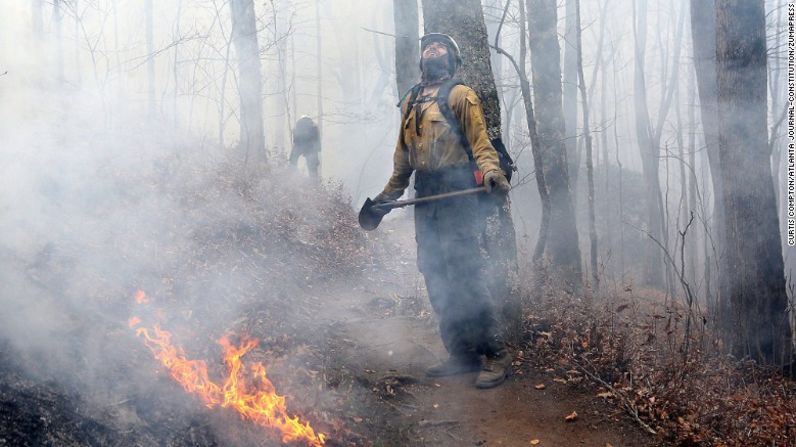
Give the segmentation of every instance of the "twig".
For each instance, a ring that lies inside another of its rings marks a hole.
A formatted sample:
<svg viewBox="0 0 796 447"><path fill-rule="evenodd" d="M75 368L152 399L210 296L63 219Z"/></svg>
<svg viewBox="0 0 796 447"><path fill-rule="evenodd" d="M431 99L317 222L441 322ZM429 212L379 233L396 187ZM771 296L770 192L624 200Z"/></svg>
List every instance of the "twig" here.
<svg viewBox="0 0 796 447"><path fill-rule="evenodd" d="M395 38L398 37L409 37L407 36L397 36L394 34L392 34L376 30L371 29L364 27L360 27L365 31Z"/></svg>
<svg viewBox="0 0 796 447"><path fill-rule="evenodd" d="M450 431L446 431L446 434L458 442L461 442L461 438L460 438L456 436L452 433Z"/></svg>
<svg viewBox="0 0 796 447"><path fill-rule="evenodd" d="M593 380L599 383L609 390L615 396L620 399L624 407L641 427L650 434L657 435L657 432L651 427L643 421L640 418L637 410L630 400L626 397L614 387L584 367L576 360L572 358L572 362L585 374ZM584 360L589 361L584 356Z"/></svg>
<svg viewBox="0 0 796 447"><path fill-rule="evenodd" d="M436 421L422 420L418 422L418 426L422 428L425 427L436 427L450 425L458 425L460 421L452 420L444 420Z"/></svg>

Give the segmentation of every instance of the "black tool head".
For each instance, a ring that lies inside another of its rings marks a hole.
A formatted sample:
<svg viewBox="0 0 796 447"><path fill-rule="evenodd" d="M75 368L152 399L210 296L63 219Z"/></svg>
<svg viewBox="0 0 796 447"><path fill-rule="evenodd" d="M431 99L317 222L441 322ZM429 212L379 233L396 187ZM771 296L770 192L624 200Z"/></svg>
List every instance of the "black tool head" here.
<svg viewBox="0 0 796 447"><path fill-rule="evenodd" d="M374 202L369 198L367 198L359 213L358 220L361 228L367 231L373 230L377 228L384 217L383 213L376 212L374 209Z"/></svg>

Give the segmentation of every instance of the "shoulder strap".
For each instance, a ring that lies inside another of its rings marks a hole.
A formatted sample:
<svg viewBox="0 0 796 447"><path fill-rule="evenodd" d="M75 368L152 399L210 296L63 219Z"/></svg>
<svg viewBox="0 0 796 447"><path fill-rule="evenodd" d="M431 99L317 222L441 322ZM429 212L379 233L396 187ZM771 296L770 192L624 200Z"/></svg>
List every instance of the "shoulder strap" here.
<svg viewBox="0 0 796 447"><path fill-rule="evenodd" d="M450 79L442 84L438 90L437 99L438 108L448 123L452 131L458 138L461 145L467 154L470 161L474 161L472 150L469 142L463 132L461 126L460 121L451 108L449 102L449 97L454 87L460 85L465 85L464 82L458 79Z"/></svg>
<svg viewBox="0 0 796 447"><path fill-rule="evenodd" d="M406 109L405 111L402 111L402 127L405 125L408 118L409 113L413 105L422 89L422 85L418 83L406 92L404 94L396 106L400 109L404 103L404 99L409 98Z"/></svg>

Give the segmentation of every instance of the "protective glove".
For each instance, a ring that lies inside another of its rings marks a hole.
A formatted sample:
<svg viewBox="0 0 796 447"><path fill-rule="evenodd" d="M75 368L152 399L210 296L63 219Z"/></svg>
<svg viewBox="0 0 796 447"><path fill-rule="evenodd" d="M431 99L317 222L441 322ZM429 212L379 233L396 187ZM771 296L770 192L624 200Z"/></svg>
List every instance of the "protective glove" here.
<svg viewBox="0 0 796 447"><path fill-rule="evenodd" d="M484 185L486 188L486 190L489 194L493 191L498 191L503 193L507 193L511 188L510 184L503 173L499 170L494 170L487 173L484 177Z"/></svg>
<svg viewBox="0 0 796 447"><path fill-rule="evenodd" d="M373 205L370 210L375 214L382 216L388 214L391 210L391 208L375 206L386 202L390 202L398 199L402 195L402 191L398 191L394 192L382 192L376 196L373 200Z"/></svg>

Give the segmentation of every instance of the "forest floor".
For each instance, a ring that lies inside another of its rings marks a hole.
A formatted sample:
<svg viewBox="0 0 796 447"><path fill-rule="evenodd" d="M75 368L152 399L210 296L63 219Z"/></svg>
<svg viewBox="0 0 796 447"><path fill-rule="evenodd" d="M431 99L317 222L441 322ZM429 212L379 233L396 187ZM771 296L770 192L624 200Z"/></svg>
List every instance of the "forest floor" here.
<svg viewBox="0 0 796 447"><path fill-rule="evenodd" d="M310 275L302 282L267 289L280 299L239 301L239 316L227 329L259 339L262 345L247 356L264 362L278 390L287 396L289 409L328 435L328 446L649 446L661 444L643 433L621 410L596 395L596 391L565 383L560 369L515 349L513 373L504 385L487 391L473 388L474 374L429 380L423 373L424 368L445 356L414 259L411 222L406 218L389 221L374 243L393 255L381 266L366 265L354 275ZM65 308L64 318L74 322L63 336L71 337L82 331L101 331L110 345L101 354L117 378L109 385L93 376L87 393L85 379L67 380L47 368L31 369L39 360L6 344L0 345L0 446L78 446L89 445L148 446L282 446L273 434L238 418L232 411L204 408L200 400L180 390L119 317L119 321L97 321ZM167 322L185 334L202 333L203 313L212 314L217 301L194 301L190 310ZM9 256L4 264L24 263L5 272L27 272L15 281L40 279L50 271L63 270L58 259L48 260L49 266L32 267L26 262ZM191 351L210 359L218 353L209 348ZM59 290L51 290L51 304L57 307ZM86 353L76 353L75 361L89 363ZM564 418L576 411L577 419L568 422ZM255 273L268 277L268 273L254 268Z"/></svg>
<svg viewBox="0 0 796 447"><path fill-rule="evenodd" d="M522 329L510 349L514 357L511 377L495 390L474 389L475 374L435 379L426 378L424 368L446 357L416 264L413 225L409 216L394 212L377 231L366 233L358 228L355 214L341 188L297 183L293 190L266 177L253 183L239 182L226 165L186 166L178 160L167 159L144 170L106 171L104 203L94 197L69 212L61 235L47 233L19 246L0 246L0 330L0 446L193 446L266 447L286 445L274 428L265 428L185 391L153 355L159 353L128 325L139 316L138 328L158 325L173 335L169 342L219 387L231 376L217 340L226 336L236 346L247 336L260 342L241 359L248 372L259 361L278 394L285 397L287 413L326 435L326 447L494 446L792 446L796 430L796 384L774 371L713 353L709 321L676 303L629 284L606 284L597 296L564 295L556 284L528 284L529 273L519 278ZM702 322L692 333L684 329L693 321Z"/></svg>

